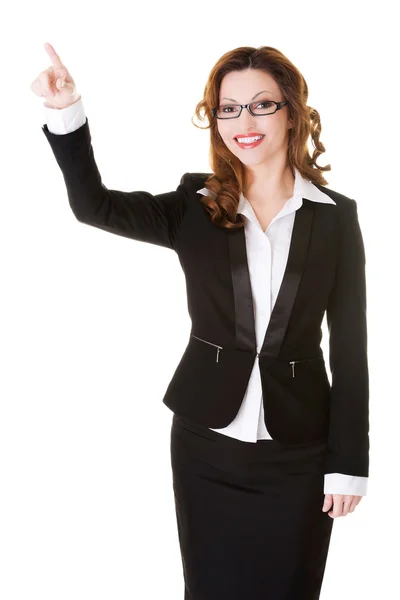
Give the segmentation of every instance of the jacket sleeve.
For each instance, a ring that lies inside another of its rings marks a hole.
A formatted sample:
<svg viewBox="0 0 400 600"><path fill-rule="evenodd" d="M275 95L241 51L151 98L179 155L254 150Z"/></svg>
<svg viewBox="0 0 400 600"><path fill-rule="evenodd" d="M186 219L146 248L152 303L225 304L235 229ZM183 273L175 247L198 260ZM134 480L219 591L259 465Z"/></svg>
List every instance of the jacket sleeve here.
<svg viewBox="0 0 400 600"><path fill-rule="evenodd" d="M332 378L328 440L328 448L324 473L339 473L363 477L369 477L369 379L367 349L366 284L365 267L366 262L364 244L359 224L356 200L349 199L339 212L338 245L337 265L335 279L328 303L327 312L327 323L329 331L329 361Z"/></svg>
<svg viewBox="0 0 400 600"><path fill-rule="evenodd" d="M64 135L51 133L45 123L41 128L48 141L64 178L70 206L78 221L127 238L174 249L178 233L187 205L187 187L190 174L184 173L175 191L154 195L146 191L134 191L128 192L109 189L103 184L94 156L88 120L86 117L85 123L77 129Z"/></svg>

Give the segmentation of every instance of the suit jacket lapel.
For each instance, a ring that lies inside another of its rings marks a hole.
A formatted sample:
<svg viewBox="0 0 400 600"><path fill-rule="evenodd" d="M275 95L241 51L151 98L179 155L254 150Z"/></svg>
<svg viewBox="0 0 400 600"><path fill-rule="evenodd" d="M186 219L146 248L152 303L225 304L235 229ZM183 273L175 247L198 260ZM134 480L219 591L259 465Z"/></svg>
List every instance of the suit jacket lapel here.
<svg viewBox="0 0 400 600"><path fill-rule="evenodd" d="M302 276L306 261L310 238L315 207L313 202L303 198L303 204L296 212L287 263L281 286L272 312L262 346L261 353L274 357L278 356L281 348ZM230 231L228 236L235 309L236 327L236 343L238 349L256 352L256 340L253 301L247 258L245 235L244 227L239 229Z"/></svg>
<svg viewBox="0 0 400 600"><path fill-rule="evenodd" d="M256 347L255 322L254 318L253 299L247 257L245 233L244 227L228 232L230 262L232 278L234 298L236 331L236 345L237 349L247 351L254 351Z"/></svg>

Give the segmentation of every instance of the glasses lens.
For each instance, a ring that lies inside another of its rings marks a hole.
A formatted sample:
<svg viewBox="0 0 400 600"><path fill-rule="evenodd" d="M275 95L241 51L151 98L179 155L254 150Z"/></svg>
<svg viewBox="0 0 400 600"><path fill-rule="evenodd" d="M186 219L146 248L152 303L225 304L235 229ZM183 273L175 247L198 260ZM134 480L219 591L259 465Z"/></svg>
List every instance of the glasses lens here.
<svg viewBox="0 0 400 600"><path fill-rule="evenodd" d="M264 115L274 113L276 109L276 105L274 102L267 100L263 100L265 101L260 101L252 103L250 106L252 112L258 115Z"/></svg>
<svg viewBox="0 0 400 600"><path fill-rule="evenodd" d="M217 114L218 118L231 118L238 117L238 116L240 112L240 106L238 105L222 105L217 108Z"/></svg>
<svg viewBox="0 0 400 600"><path fill-rule="evenodd" d="M267 100L263 101L260 101L250 104L250 107L253 113L257 115L265 115L274 113L276 109L276 105L274 102ZM216 112L218 118L234 118L239 116L240 110L240 106L232 104L233 105L223 105L219 107Z"/></svg>

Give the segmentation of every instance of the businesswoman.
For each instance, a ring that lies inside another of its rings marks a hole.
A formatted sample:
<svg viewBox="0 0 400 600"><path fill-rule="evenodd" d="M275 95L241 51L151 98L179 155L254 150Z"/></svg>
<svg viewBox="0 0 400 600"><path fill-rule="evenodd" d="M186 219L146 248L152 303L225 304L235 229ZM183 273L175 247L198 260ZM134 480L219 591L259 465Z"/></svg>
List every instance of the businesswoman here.
<svg viewBox="0 0 400 600"><path fill-rule="evenodd" d="M186 600L316 600L320 595L334 518L352 513L367 489L369 439L365 267L365 253L354 200L328 188L323 175L331 166L318 166L317 159L325 150L320 140L321 125L318 112L307 105L308 87L301 73L279 50L269 47L241 47L225 53L212 68L195 115L209 123L211 173L184 173L177 190L163 194L110 190L103 185L95 162L87 117L72 77L50 44L45 44L52 65L32 83L32 91L44 98L47 123L43 128L65 179L70 205L78 220L106 231L172 249L177 253L186 277L189 307L193 325L188 344L162 401L173 411L171 438L172 476ZM321 348L321 320L327 312L332 383L328 380ZM308 148L310 137L315 149L311 157Z"/></svg>

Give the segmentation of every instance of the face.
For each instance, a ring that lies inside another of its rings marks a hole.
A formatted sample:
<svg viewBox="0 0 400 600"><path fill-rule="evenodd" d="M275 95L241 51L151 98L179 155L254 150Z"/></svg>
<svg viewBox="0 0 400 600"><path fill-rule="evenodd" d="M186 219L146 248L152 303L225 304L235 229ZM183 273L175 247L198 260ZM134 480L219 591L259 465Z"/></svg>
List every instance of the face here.
<svg viewBox="0 0 400 600"><path fill-rule="evenodd" d="M280 154L285 158L287 154L288 131L292 126L292 122L288 118L288 104L281 109L270 115L251 115L247 109L243 109L240 117L228 119L217 119L218 130L224 142L230 151L246 166L253 167L270 162ZM220 89L219 105L243 104L273 100L277 102L285 100L280 88L271 75L257 69L249 69L242 71L233 71L224 76ZM236 137L248 137L257 134L264 136L261 142L254 146L242 147L237 144ZM266 106L261 104L260 109ZM230 109L226 109L229 114Z"/></svg>

